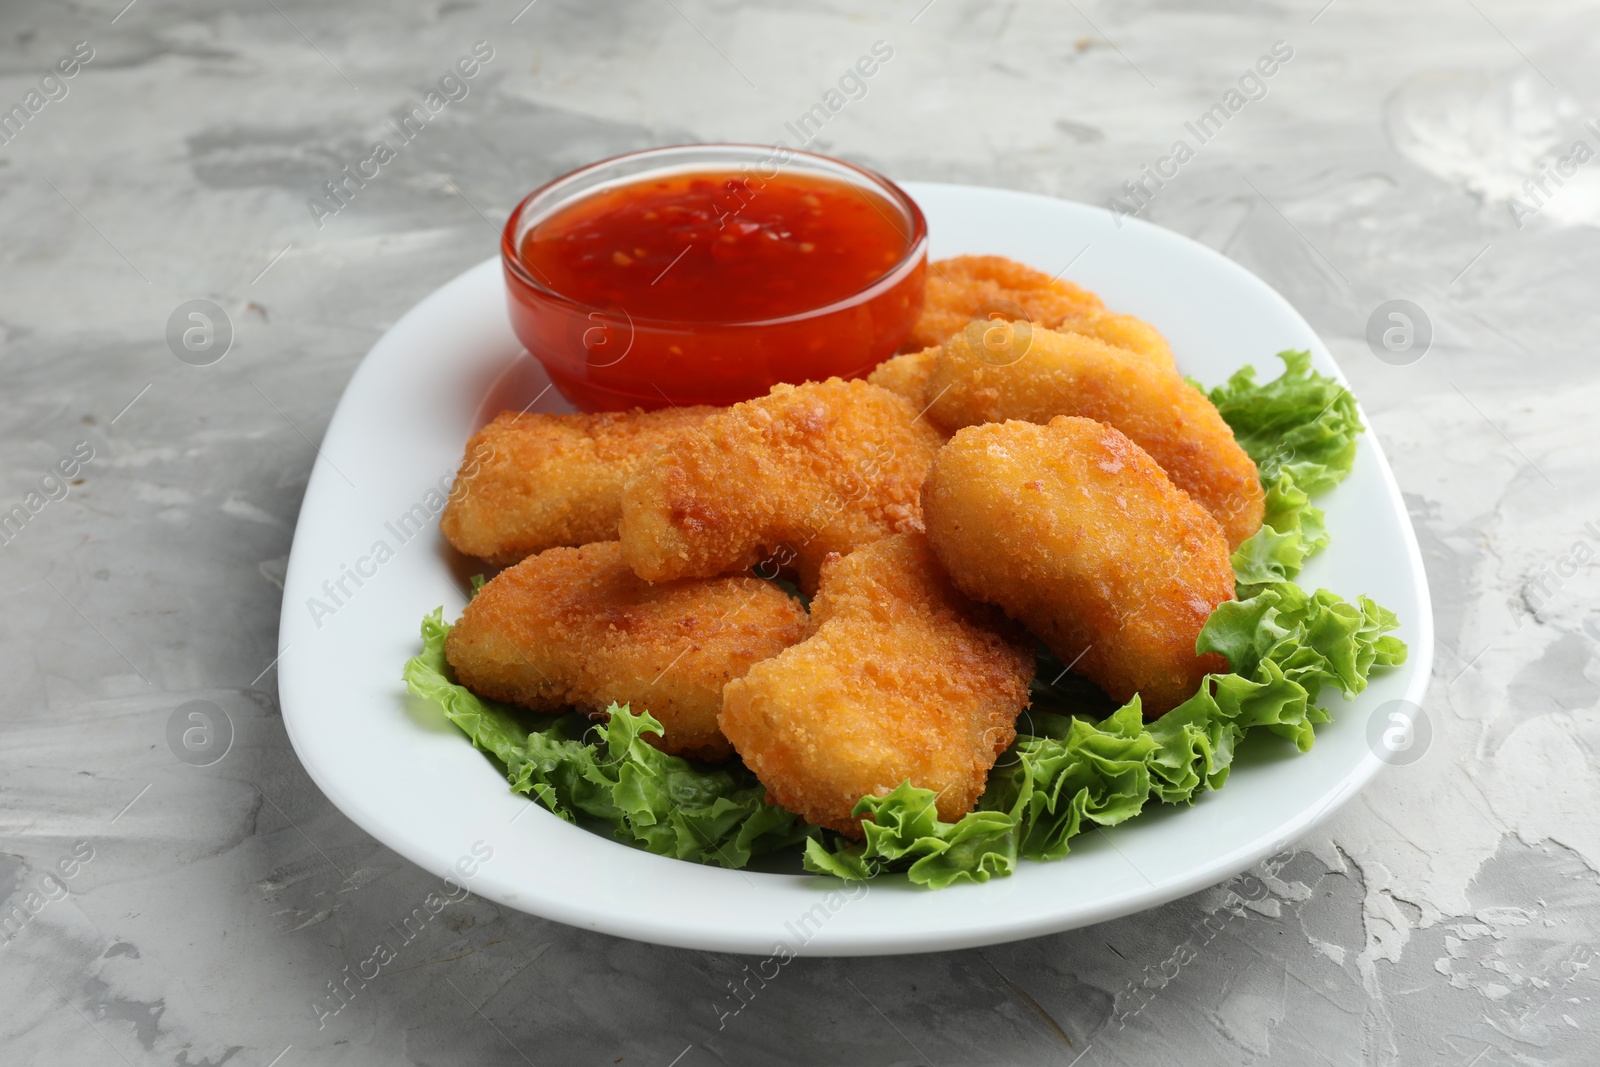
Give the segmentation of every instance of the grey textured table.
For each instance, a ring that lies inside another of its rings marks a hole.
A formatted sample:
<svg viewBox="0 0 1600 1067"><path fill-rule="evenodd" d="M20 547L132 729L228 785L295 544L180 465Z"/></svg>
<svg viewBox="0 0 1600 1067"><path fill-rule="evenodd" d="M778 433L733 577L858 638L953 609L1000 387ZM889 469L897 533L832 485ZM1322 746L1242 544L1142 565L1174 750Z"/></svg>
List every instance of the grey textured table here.
<svg viewBox="0 0 1600 1067"><path fill-rule="evenodd" d="M1600 733L1596 546L1600 546L1600 372L1594 363L1600 128L1584 126L1596 101L1600 16L1592 6L1477 0L1168 4L911 2L796 6L755 2L343 4L102 0L94 4L6 4L0 53L0 152L0 512L21 506L0 547L0 899L0 1061L8 1064L705 1064L709 1063L1578 1064L1600 1060L1593 964L1600 923ZM1432 580L1441 647L1427 711L1434 738L1420 762L1390 771L1275 870L1125 920L1035 941L925 957L795 961L732 1015L745 959L620 942L470 900L450 905L395 965L331 1012L330 987L437 884L344 819L307 780L284 735L272 672L283 566L316 442L357 360L410 304L495 248L495 224L533 184L597 157L665 142L780 139L880 39L894 55L821 129L813 145L903 177L986 183L1129 207L1228 254L1281 290L1322 333L1357 387L1409 500ZM493 51L371 179L331 202L322 185L372 156L372 142L481 40ZM196 699L226 708L237 732L227 757L208 768L179 762L166 733L175 709ZM168 318L190 299L223 307L233 342L221 362L175 358ZM1366 341L1369 316L1389 299L1414 300L1431 326L1431 344L1394 353ZM1280 40L1293 54L1268 77L1240 78ZM1223 104L1203 144L1186 127ZM1173 176L1133 194L1146 165ZM1183 138L1193 158L1161 162Z"/></svg>

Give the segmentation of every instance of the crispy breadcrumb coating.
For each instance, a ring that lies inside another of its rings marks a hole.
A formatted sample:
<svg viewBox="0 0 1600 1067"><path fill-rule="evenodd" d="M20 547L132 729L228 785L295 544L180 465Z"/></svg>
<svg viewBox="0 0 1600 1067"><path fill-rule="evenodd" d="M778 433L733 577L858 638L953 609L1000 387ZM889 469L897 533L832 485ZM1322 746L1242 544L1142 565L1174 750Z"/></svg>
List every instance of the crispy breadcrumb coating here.
<svg viewBox="0 0 1600 1067"><path fill-rule="evenodd" d="M1163 336L1147 323L1133 316L1102 311L1092 311L1080 316L1065 317L1055 323L1037 323L1040 327L1078 333L1159 361L1170 367L1176 366L1170 347Z"/></svg>
<svg viewBox="0 0 1600 1067"><path fill-rule="evenodd" d="M625 489L619 532L625 558L640 576L651 581L727 574L755 566L792 567L803 590L814 590L821 561L830 552L844 553L893 533L920 528L919 489L942 439L904 398L866 382L831 379L822 383L774 386L769 395L724 409L674 439Z"/></svg>
<svg viewBox="0 0 1600 1067"><path fill-rule="evenodd" d="M962 256L930 263L923 314L901 350L911 351L942 343L955 334L974 331L996 316L1002 319L1025 318L1036 326L1069 330L1172 362L1171 350L1159 332L1140 319L1107 311L1096 294L1009 259L997 256Z"/></svg>
<svg viewBox="0 0 1600 1067"><path fill-rule="evenodd" d="M926 386L935 368L941 348L936 345L927 348L894 356L880 364L866 379L869 383L894 392L912 402L919 411L926 407Z"/></svg>
<svg viewBox="0 0 1600 1067"><path fill-rule="evenodd" d="M1232 549L1260 529L1266 503L1256 464L1235 440L1233 432L1207 397L1163 363L1082 335L1036 328L1016 350L1001 349L1003 358L963 334L950 339L929 362L926 418L948 434L970 425L1014 419L1043 424L1060 415L1082 416L1113 425L1153 458L1177 485L1221 523Z"/></svg>
<svg viewBox="0 0 1600 1067"><path fill-rule="evenodd" d="M977 599L996 604L1046 642L1062 661L1122 702L1139 693L1146 715L1160 715L1194 694L1205 673L1229 669L1220 654L1196 655L1196 638L1215 606L1234 597L1234 576L1225 539L1215 520L1173 485L1155 461L1117 429L1086 418L1057 417L1044 426L1015 421L970 427L957 433L938 456L923 493L929 543L958 588Z"/></svg>
<svg viewBox="0 0 1600 1067"><path fill-rule="evenodd" d="M902 350L908 351L940 344L961 330L986 307L1011 306L1018 308L1032 321L1057 321L1062 317L1104 307L1098 296L1069 282L1055 278L1003 256L959 256L929 263L923 312Z"/></svg>
<svg viewBox="0 0 1600 1067"><path fill-rule="evenodd" d="M623 561L619 543L603 541L578 548L553 548L519 563L488 582L466 608L446 640L446 656L461 683L480 695L546 712L572 707L598 713L613 702L651 713L662 723L667 736L646 739L668 753L715 761L730 758L733 750L716 725L725 684L802 638L807 616L800 603L771 583L747 576L684 580L652 585L638 578Z"/></svg>
<svg viewBox="0 0 1600 1067"><path fill-rule="evenodd" d="M458 551L504 566L554 546L574 546L616 538L623 486L645 460L683 430L698 425L717 408L703 406L646 412L640 411L565 415L502 413L472 437L440 523L444 535Z"/></svg>
<svg viewBox="0 0 1600 1067"><path fill-rule="evenodd" d="M920 532L886 538L824 564L806 640L755 666L726 688L720 721L723 731L778 804L817 824L860 838L860 820L849 813L862 796L886 794L904 781L937 792L937 815L950 822L970 811L983 791L990 767L1014 738L1016 717L1026 705L1035 662L1030 641L997 613L970 601L951 585Z"/></svg>

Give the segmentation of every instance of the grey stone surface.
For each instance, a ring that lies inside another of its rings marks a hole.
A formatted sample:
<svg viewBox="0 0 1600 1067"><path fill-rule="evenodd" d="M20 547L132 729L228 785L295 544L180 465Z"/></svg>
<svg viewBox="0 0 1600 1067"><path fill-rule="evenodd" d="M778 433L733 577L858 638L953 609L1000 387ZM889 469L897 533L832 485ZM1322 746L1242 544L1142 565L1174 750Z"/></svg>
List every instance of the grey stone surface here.
<svg viewBox="0 0 1600 1067"><path fill-rule="evenodd" d="M0 909L26 914L0 945L0 1060L8 1064L955 1064L1587 1064L1600 1060L1594 960L1600 929L1600 664L1597 316L1600 162L1566 165L1600 90L1600 14L1592 5L1429 2L976 3L561 2L344 3L103 0L94 4L5 4L0 21L0 108L17 103L81 40L94 57L0 147L0 505L43 503L0 550ZM494 250L495 224L526 189L573 166L622 150L688 140L774 140L880 38L895 56L815 143L898 176L1000 185L1102 203L1159 157L1279 39L1294 54L1140 213L1223 251L1281 290L1325 337L1358 389L1410 502L1434 591L1441 647L1427 707L1435 737L1424 760L1390 771L1251 892L1208 891L1140 916L1025 943L923 957L795 961L726 1019L747 959L624 943L473 901L452 905L338 1013L320 1017L312 1003L435 887L430 878L357 830L311 784L291 752L277 707L273 662L282 572L315 443L361 354L417 299ZM494 58L345 208L317 222L306 202L480 39ZM192 299L214 300L232 321L232 350L212 366L188 366L168 350L168 316ZM166 741L174 709L196 699L225 708L235 729L227 757L206 768L180 763ZM1377 358L1365 340L1369 314L1388 299L1415 300L1434 327L1428 354L1403 366ZM68 486L43 478L81 442L94 453Z"/></svg>

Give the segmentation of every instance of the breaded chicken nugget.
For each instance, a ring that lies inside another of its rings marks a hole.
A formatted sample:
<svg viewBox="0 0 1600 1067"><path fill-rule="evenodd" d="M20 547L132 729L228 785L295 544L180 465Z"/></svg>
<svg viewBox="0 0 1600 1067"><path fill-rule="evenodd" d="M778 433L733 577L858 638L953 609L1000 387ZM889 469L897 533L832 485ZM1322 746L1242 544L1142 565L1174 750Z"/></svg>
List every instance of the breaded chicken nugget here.
<svg viewBox="0 0 1600 1067"><path fill-rule="evenodd" d="M1002 256L959 256L929 263L923 312L903 348L910 350L941 344L952 335L963 330L969 321L980 316L985 306L1015 305L1034 322L1057 321L1062 317L1104 307L1098 296L1069 282L1053 279L1044 273Z"/></svg>
<svg viewBox="0 0 1600 1067"><path fill-rule="evenodd" d="M1014 737L1015 718L1026 705L1035 662L1030 641L999 614L970 601L953 588L920 532L886 538L825 563L806 640L763 662L726 687L720 720L723 731L778 804L815 823L860 838L860 820L849 813L862 796L886 794L904 781L936 791L939 818L953 821L971 809L984 790L988 771Z"/></svg>
<svg viewBox="0 0 1600 1067"><path fill-rule="evenodd" d="M1160 465L1176 486L1186 492L1221 524L1232 549L1260 528L1264 513L1264 494L1255 463L1235 440L1233 432L1212 403L1177 372L1157 361L1085 336L1034 327L1028 339L997 361L992 351L963 333L954 337L938 351L925 386L928 402L926 419L948 434L970 425L1014 419L1043 424L1060 415L1081 416L1110 424L1127 436Z"/></svg>
<svg viewBox="0 0 1600 1067"><path fill-rule="evenodd" d="M895 356L881 363L866 379L869 383L894 392L912 402L920 412L926 405L926 386L932 375L940 352L939 345Z"/></svg>
<svg viewBox="0 0 1600 1067"><path fill-rule="evenodd" d="M461 552L504 566L551 547L574 546L616 538L623 486L644 461L680 431L698 425L717 408L702 406L646 412L640 411L565 415L502 413L467 442L464 459L441 520L443 535Z"/></svg>
<svg viewBox="0 0 1600 1067"><path fill-rule="evenodd" d="M940 344L958 332L970 331L970 320L1007 319L1021 316L1037 326L1074 331L1171 362L1171 350L1158 331L1140 319L1107 311L1095 294L1009 259L996 256L964 256L930 263L923 314L903 348L909 350Z"/></svg>
<svg viewBox="0 0 1600 1067"><path fill-rule="evenodd" d="M793 567L803 590L814 590L821 561L830 552L844 553L890 534L920 527L919 489L942 439L904 398L866 382L831 379L822 383L774 386L769 395L722 410L673 440L625 489L619 530L625 559L641 577L651 581L732 573L764 562Z"/></svg>
<svg viewBox="0 0 1600 1067"><path fill-rule="evenodd" d="M446 656L462 685L485 697L520 704L536 711L556 711L571 706L596 713L614 702L652 713L664 726L666 738L646 738L665 752L716 761L731 757L732 749L716 725L724 685L801 638L807 622L804 608L772 583L745 576L651 584L639 579L623 561L619 543L606 541L577 548L553 548L521 562L489 581L468 605L446 640Z"/></svg>
<svg viewBox="0 0 1600 1067"><path fill-rule="evenodd" d="M1091 311L1079 316L1063 317L1058 323L1037 323L1042 327L1078 333L1159 361L1170 367L1176 366L1170 347L1163 336L1147 323L1133 316L1103 311Z"/></svg>
<svg viewBox="0 0 1600 1067"><path fill-rule="evenodd" d="M1014 421L962 429L939 454L923 492L928 541L958 588L970 596L997 605L1044 640L1061 660L1122 702L1139 693L1147 715L1163 714L1195 693L1205 673L1229 669L1222 655L1196 655L1196 638L1215 606L1235 597L1227 544L1216 521L1173 485L1154 460L1118 430L1087 418L1057 417L1044 426Z"/></svg>

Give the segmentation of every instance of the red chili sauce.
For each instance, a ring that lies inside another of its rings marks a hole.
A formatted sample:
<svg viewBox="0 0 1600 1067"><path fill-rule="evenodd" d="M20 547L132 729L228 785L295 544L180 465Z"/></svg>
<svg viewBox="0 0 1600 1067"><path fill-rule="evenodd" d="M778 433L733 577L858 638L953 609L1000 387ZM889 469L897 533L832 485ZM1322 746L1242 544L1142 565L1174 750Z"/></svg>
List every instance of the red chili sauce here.
<svg viewBox="0 0 1600 1067"><path fill-rule="evenodd" d="M519 334L568 398L588 409L734 402L763 394L774 384L864 374L898 347L920 313L925 268L921 259L889 285L883 283L921 242L920 223L875 190L819 175L781 172L769 178L731 172L669 173L595 191L535 222L519 243L520 264L558 301L512 285L512 315Z"/></svg>
<svg viewBox="0 0 1600 1067"><path fill-rule="evenodd" d="M620 305L633 317L704 323L754 322L823 308L876 282L905 256L910 235L896 208L873 192L820 176L782 174L765 182L736 174L686 173L603 190L534 225L521 244L521 256L533 274L557 292L592 306Z"/></svg>

